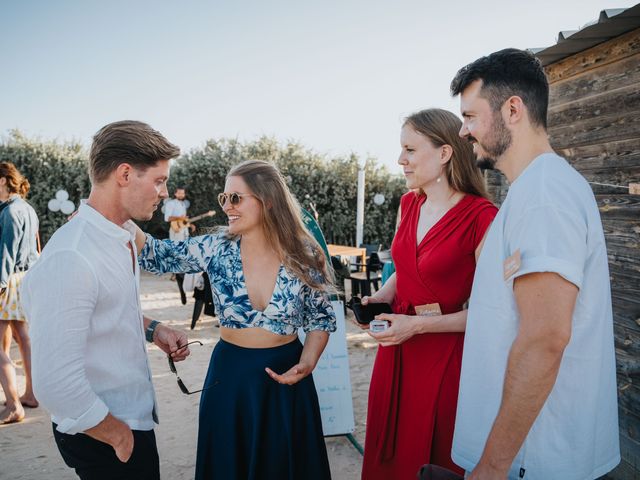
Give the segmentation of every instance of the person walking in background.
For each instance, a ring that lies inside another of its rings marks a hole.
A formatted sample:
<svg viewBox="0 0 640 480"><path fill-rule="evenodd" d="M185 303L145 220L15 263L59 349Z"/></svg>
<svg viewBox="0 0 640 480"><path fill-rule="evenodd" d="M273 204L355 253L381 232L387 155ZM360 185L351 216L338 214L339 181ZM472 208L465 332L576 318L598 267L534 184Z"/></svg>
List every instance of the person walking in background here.
<svg viewBox="0 0 640 480"><path fill-rule="evenodd" d="M529 52L508 48L479 59L461 69L451 83L451 94L459 96L464 122L459 134L471 142L479 163L499 169L512 185L489 232L475 274L469 309L452 459L468 472L471 480L510 478L581 480L599 478L620 462L612 311L607 253L598 207L591 189L585 179L551 149L547 133L548 82L540 62Z"/></svg>
<svg viewBox="0 0 640 480"><path fill-rule="evenodd" d="M14 337L12 329L9 324L9 328L6 329L4 336L0 340L0 344L3 351L4 351L8 358L10 358L10 351L12 340ZM0 212L8 205L7 202L0 201Z"/></svg>
<svg viewBox="0 0 640 480"><path fill-rule="evenodd" d="M30 189L29 181L25 179L11 162L0 162L0 202L3 202L0 213L0 250L1 254L0 277L0 338L4 339L12 329L21 354L26 383L24 395L18 397L15 368L4 347L0 350L0 383L5 393L6 405L0 413L0 424L12 423L22 421L25 415L24 407L36 408L38 404L32 388L31 363L31 344L26 320L22 308L19 288L26 271L33 266L38 258L37 236L39 226L36 212L25 199Z"/></svg>
<svg viewBox="0 0 640 480"><path fill-rule="evenodd" d="M187 216L186 190L182 187L177 187L174 192L174 198L166 202L164 206L164 219L169 225L169 238L173 241L182 241L188 239L190 229L195 231L195 226L186 224ZM182 304L185 305L187 302L186 294L184 290L184 273L176 273L175 279L179 289Z"/></svg>
<svg viewBox="0 0 640 480"><path fill-rule="evenodd" d="M401 199L401 218L391 249L396 271L374 296L362 298L362 303L385 302L392 305L393 314L382 314L375 318L390 321L390 329L380 333L369 333L380 343L374 365L369 393L365 447L362 475L363 480L414 478L422 464L432 463L463 473L452 461L450 456L467 311L464 306L470 295L473 275L485 232L498 211L488 199L483 177L476 166L470 144L457 135L462 123L453 113L439 109L426 109L406 118L401 131L401 152L398 162L403 169L409 191Z"/></svg>
<svg viewBox="0 0 640 480"><path fill-rule="evenodd" d="M227 175L224 191L217 198L228 219L228 226L215 233L178 242L157 240L138 231L137 240L142 268L156 273L177 272L194 273L205 271L209 274L215 306L220 318L220 340L214 349L201 397L195 479L255 480L260 479L329 479L330 473L317 395L311 374L328 341L329 333L336 330L336 319L328 294L335 291L322 249L304 227L299 206L290 193L282 176L273 164L261 161L246 161L234 167ZM304 347L298 339L298 328L303 328L306 333Z"/></svg>
<svg viewBox="0 0 640 480"><path fill-rule="evenodd" d="M42 404L52 415L54 437L64 461L83 479L106 479L157 480L160 476L158 455L153 427L157 421L155 396L144 341L153 342L176 361L184 359L189 353L186 335L143 316L139 296L139 273L133 233L122 227L130 219L149 220L162 200L168 196L166 185L169 173L169 160L179 154L179 149L146 124L134 121L120 121L105 126L94 136L90 154L89 170L92 186L88 200L69 222L56 231L45 247L37 264L27 272L21 291L26 315L32 325L34 390Z"/></svg>

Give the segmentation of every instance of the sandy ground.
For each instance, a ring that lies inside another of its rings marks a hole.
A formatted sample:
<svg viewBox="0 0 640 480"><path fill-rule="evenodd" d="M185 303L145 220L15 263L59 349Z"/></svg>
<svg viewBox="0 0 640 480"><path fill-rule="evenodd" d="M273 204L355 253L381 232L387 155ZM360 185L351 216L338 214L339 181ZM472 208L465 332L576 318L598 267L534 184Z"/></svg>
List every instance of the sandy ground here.
<svg viewBox="0 0 640 480"><path fill-rule="evenodd" d="M186 396L179 391L174 376L169 370L165 355L153 345L148 351L160 410L160 424L156 429L161 466L162 478L166 480L193 479L194 472L199 394ZM27 418L19 424L0 426L0 479L6 480L73 479L78 477L62 461L53 439L49 414L42 408L27 410ZM376 346L369 336L358 329L347 316L347 336L355 420L356 424L354 437L363 446L369 382ZM142 274L142 304L145 314L188 332L194 300L190 298L186 306L181 305L175 283L169 281L168 276L160 277ZM204 379L210 354L219 337L216 319L202 315L194 331L189 332L190 339L203 341L203 348L195 345L188 360L177 365L180 376L189 389L195 389ZM326 438L333 480L359 480L362 457L345 436ZM10 354L14 361L19 360L19 352L14 343ZM20 391L24 387L24 374L17 369ZM0 388L0 403L5 400Z"/></svg>

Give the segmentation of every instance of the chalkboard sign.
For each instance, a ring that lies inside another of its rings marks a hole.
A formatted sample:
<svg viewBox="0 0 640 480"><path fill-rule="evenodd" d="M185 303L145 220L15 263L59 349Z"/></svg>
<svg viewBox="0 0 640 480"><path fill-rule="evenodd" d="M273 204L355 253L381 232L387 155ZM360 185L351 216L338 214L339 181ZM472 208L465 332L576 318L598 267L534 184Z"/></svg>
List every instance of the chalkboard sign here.
<svg viewBox="0 0 640 480"><path fill-rule="evenodd" d="M349 434L354 431L354 419L346 336L344 312L342 301L333 301L332 304L336 314L337 330L330 335L328 343L313 373L314 382L318 394L322 420L323 432L325 436ZM304 342L304 332L300 331L300 340Z"/></svg>

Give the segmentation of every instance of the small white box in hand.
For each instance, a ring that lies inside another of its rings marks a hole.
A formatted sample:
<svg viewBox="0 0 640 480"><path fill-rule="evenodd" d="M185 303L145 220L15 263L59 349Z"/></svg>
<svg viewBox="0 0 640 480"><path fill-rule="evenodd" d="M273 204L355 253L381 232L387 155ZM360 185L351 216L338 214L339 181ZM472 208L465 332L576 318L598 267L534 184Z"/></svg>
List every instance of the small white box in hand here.
<svg viewBox="0 0 640 480"><path fill-rule="evenodd" d="M370 322L369 327L370 331L374 333L382 332L388 329L389 327L389 322L386 320L374 320Z"/></svg>

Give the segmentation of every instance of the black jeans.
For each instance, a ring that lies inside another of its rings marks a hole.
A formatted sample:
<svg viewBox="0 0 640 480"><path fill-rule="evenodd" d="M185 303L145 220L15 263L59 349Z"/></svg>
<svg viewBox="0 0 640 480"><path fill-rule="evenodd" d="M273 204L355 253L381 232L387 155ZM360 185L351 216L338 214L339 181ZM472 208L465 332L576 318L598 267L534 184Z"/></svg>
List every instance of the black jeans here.
<svg viewBox="0 0 640 480"><path fill-rule="evenodd" d="M133 430L134 440L134 449L128 462L124 463L118 459L113 448L108 444L101 442L81 433L71 435L58 432L54 422L53 427L54 437L59 450L66 464L75 470L80 479L85 480L160 480L159 461L154 430L147 431Z"/></svg>

